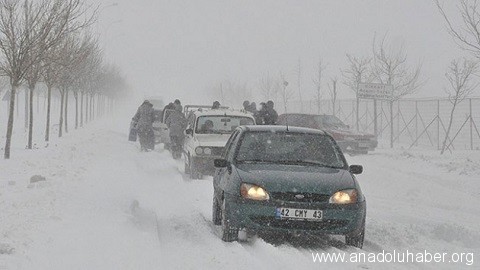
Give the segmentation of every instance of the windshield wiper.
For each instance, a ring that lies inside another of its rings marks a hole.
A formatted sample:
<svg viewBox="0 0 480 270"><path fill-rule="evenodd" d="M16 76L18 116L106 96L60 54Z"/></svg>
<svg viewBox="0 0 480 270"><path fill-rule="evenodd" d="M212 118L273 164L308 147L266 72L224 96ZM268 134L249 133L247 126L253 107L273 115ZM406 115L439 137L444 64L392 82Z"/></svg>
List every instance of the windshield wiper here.
<svg viewBox="0 0 480 270"><path fill-rule="evenodd" d="M272 161L270 161L258 159L252 159L250 160L237 160L237 163L275 163Z"/></svg>
<svg viewBox="0 0 480 270"><path fill-rule="evenodd" d="M313 161L303 160L282 160L280 161L275 161L275 163L285 164L290 165L305 165L316 166L339 169L340 167L326 164Z"/></svg>

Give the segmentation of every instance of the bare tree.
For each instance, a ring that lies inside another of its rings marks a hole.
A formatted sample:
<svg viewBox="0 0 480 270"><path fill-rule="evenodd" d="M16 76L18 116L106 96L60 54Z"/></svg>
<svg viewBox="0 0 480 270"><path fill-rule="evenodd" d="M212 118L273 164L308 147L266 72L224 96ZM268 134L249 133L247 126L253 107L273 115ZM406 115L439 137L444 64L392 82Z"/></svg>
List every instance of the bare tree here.
<svg viewBox="0 0 480 270"><path fill-rule="evenodd" d="M335 77L330 79L331 82L328 85L329 90L329 94L332 105L332 111L334 116L336 116L336 104L338 93L337 85L338 81L338 78Z"/></svg>
<svg viewBox="0 0 480 270"><path fill-rule="evenodd" d="M288 103L293 96L294 94L291 89L288 88L289 84L285 76L281 71L278 79L275 84L275 88L281 93L281 96L284 107L284 112L287 113L288 111Z"/></svg>
<svg viewBox="0 0 480 270"><path fill-rule="evenodd" d="M41 1L27 0L22 2L13 0L0 0L0 51L3 56L1 59L0 68L1 72L10 79L11 94L4 158L10 158L11 139L13 130L15 99L17 89L25 78L26 74L33 65L39 64L45 53L48 49L54 46L67 34L76 31L93 21L93 17L84 16L86 13L81 0L45 0Z"/></svg>
<svg viewBox="0 0 480 270"><path fill-rule="evenodd" d="M277 90L274 86L274 82L272 78L267 74L266 73L259 81L259 88L261 92L262 96L265 100L268 100L275 99L277 94Z"/></svg>
<svg viewBox="0 0 480 270"><path fill-rule="evenodd" d="M416 92L423 83L420 81L421 65L419 64L412 68L407 65L407 54L403 46L401 46L396 50L391 47L386 45L386 39L387 35L383 35L385 36L377 43L375 35L374 37L372 49L374 58L372 72L375 79L382 84L391 85L393 90L389 101L390 109L390 147L393 147L394 135L393 137L394 129L393 121L394 119L393 106L394 102L409 94Z"/></svg>
<svg viewBox="0 0 480 270"><path fill-rule="evenodd" d="M446 13L444 8L439 0L434 0L435 3L446 24L447 31L454 39L457 44L463 49L473 54L476 58L480 58L480 9L478 0L459 0L458 2L457 8L461 19L458 26L455 23Z"/></svg>
<svg viewBox="0 0 480 270"><path fill-rule="evenodd" d="M315 86L315 99L317 104L317 108L319 115L321 112L321 101L323 97L322 89L322 85L323 73L326 68L326 67L323 63L322 59L321 58L318 62L316 71L316 75L314 79L313 78L313 82Z"/></svg>
<svg viewBox="0 0 480 270"><path fill-rule="evenodd" d="M478 83L472 82L472 78L478 70L478 62L470 61L465 59L461 60L452 60L445 75L449 83L449 86L446 90L450 101L452 105L449 122L445 135L442 146L441 155L450 147L451 143L447 145L449 138L453 121L454 114L458 104L462 102L465 98L471 94L474 89L478 86Z"/></svg>
<svg viewBox="0 0 480 270"><path fill-rule="evenodd" d="M357 57L347 54L348 68L342 70L343 82L350 89L355 93L356 97L356 130L359 131L359 121L360 123L359 114L359 106L360 100L358 95L359 89L359 85L365 82L369 82L372 80L371 65L372 59L367 57Z"/></svg>
<svg viewBox="0 0 480 270"><path fill-rule="evenodd" d="M297 71L296 69L297 81L297 87L299 100L301 105L300 107L301 111L303 111L303 107L302 90L302 79L303 81L302 75L303 69L302 71L302 66L301 59L299 59L298 62Z"/></svg>

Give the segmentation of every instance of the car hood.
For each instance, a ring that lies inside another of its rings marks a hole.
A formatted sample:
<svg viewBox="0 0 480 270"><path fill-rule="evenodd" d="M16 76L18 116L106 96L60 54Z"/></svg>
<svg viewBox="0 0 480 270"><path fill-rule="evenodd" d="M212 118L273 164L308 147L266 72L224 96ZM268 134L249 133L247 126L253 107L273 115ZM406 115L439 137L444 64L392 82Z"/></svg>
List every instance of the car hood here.
<svg viewBox="0 0 480 270"><path fill-rule="evenodd" d="M332 194L339 190L351 188L355 188L355 183L351 174L343 169L336 169L314 166L299 166L272 164L239 164L236 168L242 182L259 185L265 188L269 192L297 192L323 194Z"/></svg>
<svg viewBox="0 0 480 270"><path fill-rule="evenodd" d="M345 137L349 137L357 139L373 139L374 137L374 135L361 132L359 132L349 129L343 128L339 128L329 127L331 128L326 128L325 130L333 135L340 135Z"/></svg>
<svg viewBox="0 0 480 270"><path fill-rule="evenodd" d="M231 134L215 134L203 135L197 134L196 137L196 141L197 141L199 146L222 147L226 147L225 146Z"/></svg>

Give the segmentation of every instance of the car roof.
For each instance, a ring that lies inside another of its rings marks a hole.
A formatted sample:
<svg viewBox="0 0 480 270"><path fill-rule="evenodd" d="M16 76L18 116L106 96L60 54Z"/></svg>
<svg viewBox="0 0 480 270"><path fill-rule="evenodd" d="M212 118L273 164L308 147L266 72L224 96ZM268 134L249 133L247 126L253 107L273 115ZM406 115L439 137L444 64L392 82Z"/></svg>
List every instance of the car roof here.
<svg viewBox="0 0 480 270"><path fill-rule="evenodd" d="M325 131L317 129L314 129L299 127L276 125L249 125L251 126L246 126L240 127L247 131L258 132L282 132L295 133L312 134L329 135Z"/></svg>
<svg viewBox="0 0 480 270"><path fill-rule="evenodd" d="M322 117L333 116L335 115L325 114L314 114L298 113L287 113L279 115L282 116L318 116Z"/></svg>
<svg viewBox="0 0 480 270"><path fill-rule="evenodd" d="M252 114L242 111L230 109L201 109L203 110L190 111L192 112L197 116L236 116L253 118Z"/></svg>

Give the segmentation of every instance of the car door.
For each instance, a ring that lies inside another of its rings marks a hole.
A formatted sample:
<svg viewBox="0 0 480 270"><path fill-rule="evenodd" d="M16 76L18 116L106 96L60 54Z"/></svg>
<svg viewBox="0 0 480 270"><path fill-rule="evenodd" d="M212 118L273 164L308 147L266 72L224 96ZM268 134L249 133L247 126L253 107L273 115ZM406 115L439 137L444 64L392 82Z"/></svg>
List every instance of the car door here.
<svg viewBox="0 0 480 270"><path fill-rule="evenodd" d="M194 148L194 138L195 122L196 117L195 117L194 113L190 114L187 120L187 130L190 129L192 130L192 134L186 134L185 139L184 148L185 146L185 150L189 156L193 150L194 151L193 146Z"/></svg>
<svg viewBox="0 0 480 270"><path fill-rule="evenodd" d="M236 149L236 143L238 143L238 138L240 137L241 131L237 130L231 135L226 145L225 149L222 155L222 159L224 159L230 162L232 162L235 149ZM231 174L231 168L218 168L215 170L214 179L214 187L218 188L222 190L224 189L225 185L226 182L230 180Z"/></svg>

